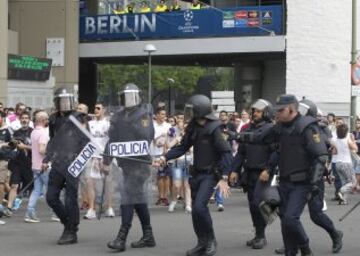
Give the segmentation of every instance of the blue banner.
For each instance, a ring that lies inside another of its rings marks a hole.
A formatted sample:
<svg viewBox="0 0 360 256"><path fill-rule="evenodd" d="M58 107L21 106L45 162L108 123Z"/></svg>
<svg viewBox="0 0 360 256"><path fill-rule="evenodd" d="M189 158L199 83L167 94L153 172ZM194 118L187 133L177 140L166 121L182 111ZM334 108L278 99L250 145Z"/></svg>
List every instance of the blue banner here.
<svg viewBox="0 0 360 256"><path fill-rule="evenodd" d="M282 5L277 6L245 7L240 7L232 9L217 9L213 8L198 10L187 10L174 12L137 14L85 16L80 17L80 41L128 40L186 38L234 36L246 36L267 35L271 33L278 35L283 33L283 22Z"/></svg>

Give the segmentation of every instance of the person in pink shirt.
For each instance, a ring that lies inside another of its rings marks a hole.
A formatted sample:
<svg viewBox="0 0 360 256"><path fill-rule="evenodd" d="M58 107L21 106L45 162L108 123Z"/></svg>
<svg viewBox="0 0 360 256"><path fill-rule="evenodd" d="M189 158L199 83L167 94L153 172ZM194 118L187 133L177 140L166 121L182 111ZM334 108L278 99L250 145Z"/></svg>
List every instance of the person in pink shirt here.
<svg viewBox="0 0 360 256"><path fill-rule="evenodd" d="M31 134L32 161L32 168L34 180L34 188L32 192L29 200L25 217L25 222L32 223L36 223L40 222L36 215L36 205L38 198L42 195L44 187L47 187L48 180L49 170L43 171L41 170L42 162L44 158L47 144L49 140L49 135L47 127L48 125L48 114L44 111L38 111L35 115L35 127Z"/></svg>

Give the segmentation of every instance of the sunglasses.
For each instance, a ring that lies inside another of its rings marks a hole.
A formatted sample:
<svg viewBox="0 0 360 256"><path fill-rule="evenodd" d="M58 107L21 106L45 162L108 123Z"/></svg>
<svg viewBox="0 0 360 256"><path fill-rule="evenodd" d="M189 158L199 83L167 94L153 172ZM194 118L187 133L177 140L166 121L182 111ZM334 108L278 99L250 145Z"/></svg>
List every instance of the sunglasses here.
<svg viewBox="0 0 360 256"><path fill-rule="evenodd" d="M96 110L101 110L101 107L95 107Z"/></svg>

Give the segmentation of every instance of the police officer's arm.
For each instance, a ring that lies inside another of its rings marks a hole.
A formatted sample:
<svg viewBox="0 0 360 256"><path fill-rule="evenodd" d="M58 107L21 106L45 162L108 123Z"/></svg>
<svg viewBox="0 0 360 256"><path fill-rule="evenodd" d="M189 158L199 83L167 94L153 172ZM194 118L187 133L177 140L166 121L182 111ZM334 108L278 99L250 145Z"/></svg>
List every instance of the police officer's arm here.
<svg viewBox="0 0 360 256"><path fill-rule="evenodd" d="M223 176L228 176L231 170L232 160L233 162L233 157L231 153L231 148L229 143L223 135L220 128L216 128L213 133L214 145L217 151L220 155L220 164L222 175Z"/></svg>
<svg viewBox="0 0 360 256"><path fill-rule="evenodd" d="M193 136L193 132L192 125L194 125L190 123L188 127L186 128L185 133L180 142L181 143L173 147L168 151L164 157L165 157L165 162L169 160L178 158L186 153L193 145L192 136Z"/></svg>
<svg viewBox="0 0 360 256"><path fill-rule="evenodd" d="M306 148L313 160L311 168L310 181L311 185L315 185L322 181L325 169L325 165L328 158L328 153L325 140L321 135L320 126L313 124L306 128L304 132L305 138Z"/></svg>

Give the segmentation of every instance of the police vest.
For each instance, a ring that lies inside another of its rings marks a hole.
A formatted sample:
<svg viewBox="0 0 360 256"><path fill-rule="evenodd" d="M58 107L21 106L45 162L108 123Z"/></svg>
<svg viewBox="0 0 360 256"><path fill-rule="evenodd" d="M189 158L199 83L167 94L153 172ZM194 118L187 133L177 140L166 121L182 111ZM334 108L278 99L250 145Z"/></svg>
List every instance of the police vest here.
<svg viewBox="0 0 360 256"><path fill-rule="evenodd" d="M204 127L198 125L194 125L193 135L192 136L194 148L194 164L195 170L200 171L205 171L205 170L209 171L214 168L220 157L215 148L213 138L213 132L222 124L218 121L212 121L207 123L206 123Z"/></svg>
<svg viewBox="0 0 360 256"><path fill-rule="evenodd" d="M161 6L160 5L156 6L155 12L163 12L167 11L167 6L165 5Z"/></svg>
<svg viewBox="0 0 360 256"><path fill-rule="evenodd" d="M267 135L271 132L273 125L272 123L265 123L261 125L256 127L251 127L244 132L253 132L254 134L253 138L254 138L252 142L246 143L244 147L245 151L244 167L250 169L262 169L267 168L271 152L271 146L270 142L265 140Z"/></svg>
<svg viewBox="0 0 360 256"><path fill-rule="evenodd" d="M308 172L312 164L312 160L306 149L304 134L304 130L309 126L316 123L317 121L315 118L307 116L298 116L291 126L286 128L282 127L280 131L280 140L279 138L280 154L279 166L280 172L280 177L288 178L291 174L303 172Z"/></svg>
<svg viewBox="0 0 360 256"><path fill-rule="evenodd" d="M140 13L147 13L151 12L151 9L148 7L144 7L146 8L141 8L140 11Z"/></svg>
<svg viewBox="0 0 360 256"><path fill-rule="evenodd" d="M199 2L197 5L193 5L192 3L191 8L193 10L200 10L201 9L201 5Z"/></svg>

